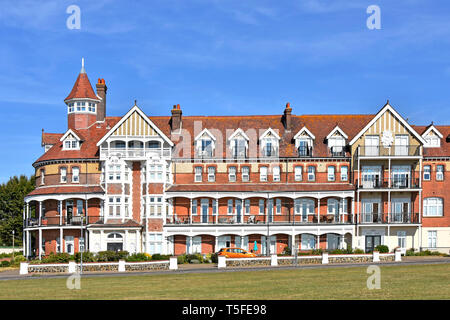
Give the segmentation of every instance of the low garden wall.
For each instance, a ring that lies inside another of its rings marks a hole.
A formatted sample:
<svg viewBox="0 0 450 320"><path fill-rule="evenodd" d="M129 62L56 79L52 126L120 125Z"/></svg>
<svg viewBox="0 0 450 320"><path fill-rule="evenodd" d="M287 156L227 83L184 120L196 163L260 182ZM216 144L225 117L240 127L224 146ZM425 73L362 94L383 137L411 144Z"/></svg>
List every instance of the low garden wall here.
<svg viewBox="0 0 450 320"><path fill-rule="evenodd" d="M168 270L170 265L170 261L158 261L136 262L130 262L121 261L117 262L91 263L83 263L83 272L106 272L110 271L117 272L135 271ZM37 264L21 263L20 270L20 274L37 273L41 274L46 273L70 273L79 272L81 268L80 263L70 262L69 263L49 264Z"/></svg>
<svg viewBox="0 0 450 320"><path fill-rule="evenodd" d="M340 254L330 255L326 253L321 255L307 256L297 256L297 260L294 256L280 256L272 255L271 257L243 258L231 258L219 257L219 259L224 261L219 261L219 268L232 267L245 267L268 266L277 266L300 265L323 264L359 263L380 262L401 261L400 253L380 253L376 252L372 254Z"/></svg>

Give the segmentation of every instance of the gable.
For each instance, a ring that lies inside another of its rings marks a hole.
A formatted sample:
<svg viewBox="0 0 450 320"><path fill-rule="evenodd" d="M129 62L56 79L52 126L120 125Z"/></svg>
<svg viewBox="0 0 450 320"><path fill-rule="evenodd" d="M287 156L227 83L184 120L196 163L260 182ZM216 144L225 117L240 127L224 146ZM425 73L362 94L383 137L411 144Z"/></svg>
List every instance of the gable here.
<svg viewBox="0 0 450 320"><path fill-rule="evenodd" d="M355 136L349 144L352 145L361 138L363 138L367 135L373 135L382 137L385 133L389 133L394 137L397 135L408 135L409 137L410 144L424 144L425 142L423 138L388 104L386 104L374 118L370 121L368 125Z"/></svg>
<svg viewBox="0 0 450 320"><path fill-rule="evenodd" d="M144 137L149 136L153 137L158 136L165 140L169 145L173 146L173 142L148 118L136 105L97 143L97 146L100 146L108 137L113 136L128 137L126 136L140 137Z"/></svg>

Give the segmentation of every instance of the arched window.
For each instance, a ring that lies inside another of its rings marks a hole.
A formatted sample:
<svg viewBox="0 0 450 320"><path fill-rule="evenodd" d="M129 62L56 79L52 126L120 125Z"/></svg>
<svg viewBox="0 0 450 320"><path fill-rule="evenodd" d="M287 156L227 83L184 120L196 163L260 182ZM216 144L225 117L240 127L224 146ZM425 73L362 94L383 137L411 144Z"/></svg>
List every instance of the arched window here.
<svg viewBox="0 0 450 320"><path fill-rule="evenodd" d="M433 216L443 216L443 198L431 197L429 198L425 198L424 201L424 216L432 217Z"/></svg>
<svg viewBox="0 0 450 320"><path fill-rule="evenodd" d="M118 240L123 238L121 234L117 233L112 233L108 235L107 238L110 239L116 239Z"/></svg>
<svg viewBox="0 0 450 320"><path fill-rule="evenodd" d="M147 148L153 149L157 148L161 148L159 147L161 146L159 141L150 141L148 142L147 143Z"/></svg>

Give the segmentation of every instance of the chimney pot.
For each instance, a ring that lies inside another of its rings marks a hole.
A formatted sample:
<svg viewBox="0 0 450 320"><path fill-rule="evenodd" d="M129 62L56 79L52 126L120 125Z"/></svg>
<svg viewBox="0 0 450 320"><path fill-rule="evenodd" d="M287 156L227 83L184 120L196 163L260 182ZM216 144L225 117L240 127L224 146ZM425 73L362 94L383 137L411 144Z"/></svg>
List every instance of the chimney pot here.
<svg viewBox="0 0 450 320"><path fill-rule="evenodd" d="M182 118L182 112L179 104L175 105L174 104L172 111L171 123L171 127L172 131L175 131L180 129L181 128Z"/></svg>
<svg viewBox="0 0 450 320"><path fill-rule="evenodd" d="M97 85L96 83L97 94L101 99L101 100L97 107L97 115L96 120L99 121L103 121L105 120L106 112L106 99L107 87L105 84L105 80L99 77Z"/></svg>
<svg viewBox="0 0 450 320"><path fill-rule="evenodd" d="M284 111L284 123L286 131L290 131L291 129L291 117L292 109L290 106L290 102L286 103L286 107Z"/></svg>

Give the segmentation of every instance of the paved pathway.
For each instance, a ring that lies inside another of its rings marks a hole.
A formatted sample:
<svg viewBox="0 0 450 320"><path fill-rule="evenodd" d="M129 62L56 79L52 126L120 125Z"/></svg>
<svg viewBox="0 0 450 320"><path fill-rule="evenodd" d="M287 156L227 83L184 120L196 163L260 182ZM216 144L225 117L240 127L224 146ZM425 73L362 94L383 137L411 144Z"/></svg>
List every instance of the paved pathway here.
<svg viewBox="0 0 450 320"><path fill-rule="evenodd" d="M450 258L444 257L429 257L421 259L406 259L401 262L359 263L317 265L282 266L272 267L265 266L259 267L248 267L234 268L218 269L216 264L193 264L179 265L179 270L136 272L91 272L83 274L82 277L102 277L135 276L149 275L170 274L206 273L230 272L249 271L285 270L294 269L314 269L337 268L362 267L369 265L378 265L382 266L397 265L416 265L439 264L450 264ZM37 274L19 275L19 270L7 270L9 271L0 272L0 280L17 280L55 278L67 278L70 274Z"/></svg>

